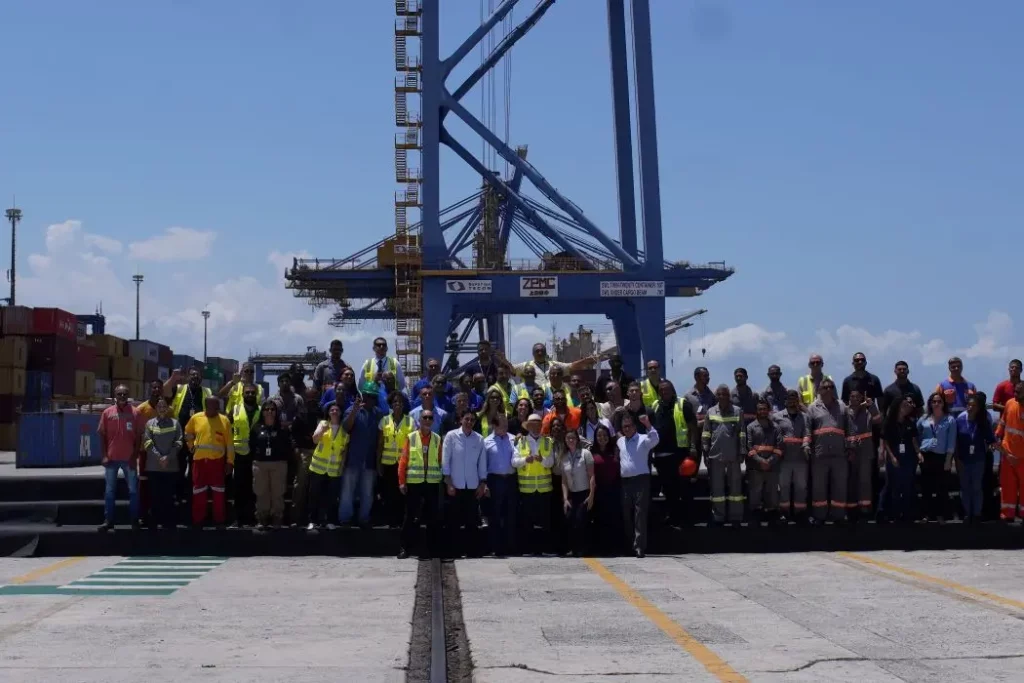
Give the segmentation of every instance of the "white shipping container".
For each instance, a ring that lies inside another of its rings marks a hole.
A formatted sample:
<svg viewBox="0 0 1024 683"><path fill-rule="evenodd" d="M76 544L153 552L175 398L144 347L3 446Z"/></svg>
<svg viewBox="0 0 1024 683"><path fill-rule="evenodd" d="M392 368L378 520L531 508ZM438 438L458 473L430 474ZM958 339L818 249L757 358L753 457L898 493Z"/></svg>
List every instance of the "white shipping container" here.
<svg viewBox="0 0 1024 683"><path fill-rule="evenodd" d="M158 367L158 379L162 381L167 381L170 376L170 369L167 367Z"/></svg>
<svg viewBox="0 0 1024 683"><path fill-rule="evenodd" d="M96 379L94 383L95 389L93 395L97 397L108 398L112 396L112 384L110 380L102 379Z"/></svg>
<svg viewBox="0 0 1024 683"><path fill-rule="evenodd" d="M139 360L148 361L155 363L159 362L159 347L156 343L145 340L131 340L129 343L129 357Z"/></svg>

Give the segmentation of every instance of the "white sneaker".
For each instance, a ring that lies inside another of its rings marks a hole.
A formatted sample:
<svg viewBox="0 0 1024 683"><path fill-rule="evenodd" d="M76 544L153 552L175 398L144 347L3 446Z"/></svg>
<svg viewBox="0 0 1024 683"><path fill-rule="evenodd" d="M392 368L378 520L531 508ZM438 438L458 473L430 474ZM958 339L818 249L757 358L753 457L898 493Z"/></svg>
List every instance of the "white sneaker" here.
<svg viewBox="0 0 1024 683"><path fill-rule="evenodd" d="M317 525L314 523L309 523L307 527L307 531L313 531L317 529Z"/></svg>
<svg viewBox="0 0 1024 683"><path fill-rule="evenodd" d="M336 525L332 523L328 523L327 525L327 529L332 531L335 530L336 530L337 526Z"/></svg>

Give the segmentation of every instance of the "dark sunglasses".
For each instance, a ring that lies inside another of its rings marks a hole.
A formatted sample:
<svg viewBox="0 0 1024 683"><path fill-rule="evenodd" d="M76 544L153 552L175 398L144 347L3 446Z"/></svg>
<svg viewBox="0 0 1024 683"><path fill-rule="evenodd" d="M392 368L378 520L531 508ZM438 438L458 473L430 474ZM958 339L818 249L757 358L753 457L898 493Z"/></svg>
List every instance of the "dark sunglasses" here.
<svg viewBox="0 0 1024 683"><path fill-rule="evenodd" d="M434 417L431 415L421 415L420 421L433 421Z"/></svg>

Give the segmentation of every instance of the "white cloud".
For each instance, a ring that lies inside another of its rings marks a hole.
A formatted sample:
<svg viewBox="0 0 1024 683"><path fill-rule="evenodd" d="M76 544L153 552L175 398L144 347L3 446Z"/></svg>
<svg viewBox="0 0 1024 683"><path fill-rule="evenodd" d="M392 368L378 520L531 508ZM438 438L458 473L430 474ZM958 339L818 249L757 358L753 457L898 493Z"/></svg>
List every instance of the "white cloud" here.
<svg viewBox="0 0 1024 683"><path fill-rule="evenodd" d="M136 259L160 262L201 259L209 255L216 233L211 231L200 231L189 228L179 227L170 227L164 233L145 240L129 243L129 257Z"/></svg>
<svg viewBox="0 0 1024 683"><path fill-rule="evenodd" d="M119 240L101 235L87 233L84 236L84 242L86 245L111 254L118 254L122 252L123 246Z"/></svg>
<svg viewBox="0 0 1024 683"><path fill-rule="evenodd" d="M61 223L48 226L46 233L46 247L48 251L55 251L68 246L74 242L80 230L81 222L77 220L67 220Z"/></svg>
<svg viewBox="0 0 1024 683"><path fill-rule="evenodd" d="M280 274L282 274L293 266L294 259L298 258L300 259L311 258L311 254L307 251L291 252L280 252L274 249L268 256L268 262L274 265Z"/></svg>

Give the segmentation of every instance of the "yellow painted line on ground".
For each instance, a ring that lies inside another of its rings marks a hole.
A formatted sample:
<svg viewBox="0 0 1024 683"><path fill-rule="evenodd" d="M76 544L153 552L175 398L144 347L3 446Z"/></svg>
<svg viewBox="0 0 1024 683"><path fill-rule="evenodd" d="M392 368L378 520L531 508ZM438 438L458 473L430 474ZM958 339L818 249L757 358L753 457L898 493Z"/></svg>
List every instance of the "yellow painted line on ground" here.
<svg viewBox="0 0 1024 683"><path fill-rule="evenodd" d="M84 556L76 557L66 558L49 565L35 569L35 570L14 578L7 582L9 584L22 584L30 582L57 571L66 567L72 566L86 559Z"/></svg>
<svg viewBox="0 0 1024 683"><path fill-rule="evenodd" d="M930 575L866 556L848 552L837 552L838 556L863 564L875 567L948 589L952 591L984 599L1003 606L1024 610L1024 601L1015 600L993 593Z"/></svg>
<svg viewBox="0 0 1024 683"><path fill-rule="evenodd" d="M639 611L720 681L727 683L744 683L748 680L734 669L677 623L596 559L584 558L586 565L613 587L625 600Z"/></svg>

